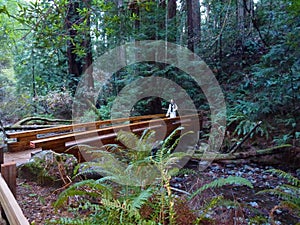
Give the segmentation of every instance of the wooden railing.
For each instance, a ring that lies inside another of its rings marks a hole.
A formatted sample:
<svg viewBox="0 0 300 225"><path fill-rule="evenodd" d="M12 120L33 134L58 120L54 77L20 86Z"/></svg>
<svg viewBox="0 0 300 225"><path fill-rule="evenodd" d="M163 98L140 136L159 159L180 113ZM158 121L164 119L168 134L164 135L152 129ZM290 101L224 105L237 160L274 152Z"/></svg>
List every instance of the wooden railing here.
<svg viewBox="0 0 300 225"><path fill-rule="evenodd" d="M52 149L53 151L62 153L69 149L68 153L75 155L80 161L87 161L86 155L84 159L76 147L71 149L69 147L73 147L79 144L83 144L87 145L94 146L104 145L110 143L116 143L116 137L118 132L122 130L132 132L136 134L140 134L146 129L156 130L157 131L164 130L164 137L160 137L163 139L179 126L189 127L199 123L199 119L201 125L201 118L196 114L173 118L166 118L156 119L139 122L135 122L130 124L126 124L110 127L103 128L82 132L66 134L58 136L39 139L37 140L30 141L30 145L33 149L37 148L46 150L47 149Z"/></svg>
<svg viewBox="0 0 300 225"><path fill-rule="evenodd" d="M97 121L93 122L76 124L70 125L66 125L49 128L40 129L31 131L24 131L12 133L7 133L7 138L16 140L10 140L7 145L9 152L13 152L22 151L26 150L31 149L30 141L37 140L48 136L59 136L63 134L80 132L98 129L105 126L109 126L114 125L119 123L130 122L132 123L135 122L154 119L157 118L164 117L164 114L158 114L154 115L147 115L134 117L114 119L112 120Z"/></svg>

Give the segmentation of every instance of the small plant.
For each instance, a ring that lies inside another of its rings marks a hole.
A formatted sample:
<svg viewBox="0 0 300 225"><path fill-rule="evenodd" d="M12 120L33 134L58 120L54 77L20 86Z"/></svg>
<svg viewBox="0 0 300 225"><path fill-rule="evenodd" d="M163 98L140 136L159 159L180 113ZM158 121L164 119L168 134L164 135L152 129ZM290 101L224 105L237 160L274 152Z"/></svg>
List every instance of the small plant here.
<svg viewBox="0 0 300 225"><path fill-rule="evenodd" d="M274 214L277 209L288 209L295 215L299 218L300 218L300 197L299 199L300 193L300 180L292 175L281 170L275 169L265 171L276 175L280 178L284 179L288 182L287 183L282 185L277 186L275 189L269 189L258 192L258 194L265 193L269 193L275 195L279 198L280 202L278 205L274 206L270 213L270 218L273 224L275 224L274 219Z"/></svg>

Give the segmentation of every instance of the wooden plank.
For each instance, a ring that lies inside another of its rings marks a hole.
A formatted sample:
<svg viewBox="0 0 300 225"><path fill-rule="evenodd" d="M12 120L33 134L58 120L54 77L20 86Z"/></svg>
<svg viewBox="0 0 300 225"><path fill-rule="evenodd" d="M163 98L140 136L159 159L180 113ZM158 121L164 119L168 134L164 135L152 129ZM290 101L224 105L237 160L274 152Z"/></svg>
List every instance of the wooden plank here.
<svg viewBox="0 0 300 225"><path fill-rule="evenodd" d="M0 176L0 199L1 205L9 222L9 224L14 225L29 225L28 221L24 215L13 194L10 190L8 186L2 176L1 174Z"/></svg>
<svg viewBox="0 0 300 225"><path fill-rule="evenodd" d="M86 154L82 155L83 153L75 146L78 145L85 144L96 147L100 145L102 146L106 144L116 143L121 144L116 141L117 132L121 130L125 130L130 131L137 134L141 134L146 128L152 129L158 131L161 129L165 132L165 137L161 137L163 140L167 136L175 129L180 126L190 127L189 129L194 126L199 119L198 115L188 115L183 117L171 118L173 119L167 118L154 120L122 125L113 127L109 127L96 130L64 135L61 136L48 138L32 141L31 142L32 147L38 147L44 149L51 149L56 152L62 153L68 151L67 153L73 154L80 162L88 160L92 158ZM165 131L165 126L168 128Z"/></svg>
<svg viewBox="0 0 300 225"><path fill-rule="evenodd" d="M27 150L32 149L30 146L30 141L26 141L28 142L15 142L9 143L7 144L8 148L8 151L11 152L18 152Z"/></svg>

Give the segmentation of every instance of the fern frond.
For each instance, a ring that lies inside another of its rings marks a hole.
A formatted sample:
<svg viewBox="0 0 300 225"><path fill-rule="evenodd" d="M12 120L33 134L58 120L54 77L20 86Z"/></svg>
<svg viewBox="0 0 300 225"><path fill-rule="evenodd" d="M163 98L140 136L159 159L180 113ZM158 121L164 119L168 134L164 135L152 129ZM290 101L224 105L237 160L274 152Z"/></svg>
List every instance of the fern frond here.
<svg viewBox="0 0 300 225"><path fill-rule="evenodd" d="M240 177L228 176L230 177L224 178L220 178L216 180L215 180L210 183L204 185L196 191L189 197L192 198L203 191L210 188L218 188L227 185L243 185L247 186L251 188L253 188L253 187L252 183L248 180L244 178Z"/></svg>
<svg viewBox="0 0 300 225"><path fill-rule="evenodd" d="M176 147L181 139L185 136L189 134L195 133L192 131L188 131L190 132L187 132L182 135L178 138L176 140L173 144L169 149L169 152L172 152Z"/></svg>
<svg viewBox="0 0 300 225"><path fill-rule="evenodd" d="M280 204L280 205L285 207L286 208L290 209L294 211L297 211L298 218L300 215L300 208L299 204L295 204L291 202L287 201L282 201Z"/></svg>
<svg viewBox="0 0 300 225"><path fill-rule="evenodd" d="M224 197L222 196L217 196L213 198L210 201L204 205L204 207L202 207L202 212L199 218L198 217L198 221L199 221L203 220L209 211L215 207L219 205L220 202L224 200Z"/></svg>
<svg viewBox="0 0 300 225"><path fill-rule="evenodd" d="M91 224L89 220L81 218L65 218L64 217L54 220L52 220L48 223L46 224L53 224L58 225L56 224L65 225L89 225Z"/></svg>
<svg viewBox="0 0 300 225"><path fill-rule="evenodd" d="M175 129L163 142L162 149L164 149L168 148L169 145L170 147L170 143L172 143L173 138L177 136L178 132L184 129L183 127L179 127Z"/></svg>
<svg viewBox="0 0 300 225"><path fill-rule="evenodd" d="M266 193L275 195L286 202L288 202L292 204L298 205L299 208L300 206L300 200L299 195L300 197L300 192L299 188L287 185L281 185L283 186L279 186L274 189L266 189L258 192L257 194L259 194Z"/></svg>
<svg viewBox="0 0 300 225"><path fill-rule="evenodd" d="M98 183L94 180L85 180L74 184L65 190L59 195L57 200L54 204L55 209L56 208L60 207L67 201L69 197L78 196L83 196L88 195L92 197L99 197L99 195L98 191L101 191L106 198L111 198L112 196L111 189L106 186ZM79 189L81 187L89 187L97 191L93 192Z"/></svg>
<svg viewBox="0 0 300 225"><path fill-rule="evenodd" d="M147 188L149 189L144 190L136 197L132 200L132 207L135 209L140 209L148 200L153 194L153 189L151 188Z"/></svg>
<svg viewBox="0 0 300 225"><path fill-rule="evenodd" d="M154 141L155 133L157 132L153 131L155 130L145 129L142 134L139 140L139 144L144 144L153 143Z"/></svg>
<svg viewBox="0 0 300 225"><path fill-rule="evenodd" d="M105 151L112 152L119 152L121 147L122 146L120 146L117 144L107 144L104 146L105 150Z"/></svg>
<svg viewBox="0 0 300 225"><path fill-rule="evenodd" d="M129 205L125 199L122 203L118 200L112 200L102 199L101 202L105 208L107 208L111 209L115 211L120 211L119 215L120 217L120 223L122 220L122 218L125 213L129 218L132 217L138 220L140 217L139 211L130 204Z"/></svg>
<svg viewBox="0 0 300 225"><path fill-rule="evenodd" d="M266 171L267 172L269 172L276 175L281 178L285 179L291 184L295 186L300 187L300 180L297 178L288 173L281 170L275 169L271 169Z"/></svg>
<svg viewBox="0 0 300 225"><path fill-rule="evenodd" d="M178 166L181 159L187 155L183 153L182 154L178 153L175 156L175 153L173 154L168 157L164 159L163 159L161 163L163 163L164 167L165 168L167 169Z"/></svg>

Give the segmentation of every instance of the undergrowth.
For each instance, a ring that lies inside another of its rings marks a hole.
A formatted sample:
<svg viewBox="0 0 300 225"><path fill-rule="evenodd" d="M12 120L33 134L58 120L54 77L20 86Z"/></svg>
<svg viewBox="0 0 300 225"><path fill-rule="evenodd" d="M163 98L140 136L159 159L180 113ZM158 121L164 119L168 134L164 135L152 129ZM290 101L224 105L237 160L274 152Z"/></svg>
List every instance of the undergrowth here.
<svg viewBox="0 0 300 225"><path fill-rule="evenodd" d="M251 182L243 178L229 177L225 179L218 179L209 184L203 186L188 198L187 196L176 196L173 192L170 182L173 176L179 173L178 162L185 157L192 156L185 152L173 152L183 135L178 138L178 132L184 128L178 128L163 141L155 146L154 131L147 130L139 137L134 134L122 131L118 133L118 140L126 146L126 149L116 145L108 145L103 149L95 149L90 147L86 147L90 153L94 155L96 160L78 165L74 179L86 177L91 174L98 174L100 178L94 179L81 180L68 188L60 194L55 204L56 208L66 207L70 211L74 212L75 218L63 218L48 222L52 224L127 224L141 224L145 225L164 224L176 225L185 224L202 224L206 219L206 212L218 204L225 203L224 199L218 198L211 199L202 214L196 213L190 208L188 203L190 199L199 194L204 190L210 188L217 188L225 185L234 184L245 185L252 188Z"/></svg>

